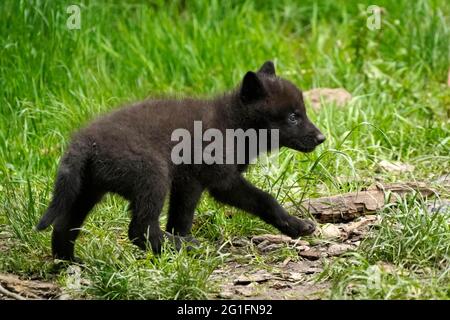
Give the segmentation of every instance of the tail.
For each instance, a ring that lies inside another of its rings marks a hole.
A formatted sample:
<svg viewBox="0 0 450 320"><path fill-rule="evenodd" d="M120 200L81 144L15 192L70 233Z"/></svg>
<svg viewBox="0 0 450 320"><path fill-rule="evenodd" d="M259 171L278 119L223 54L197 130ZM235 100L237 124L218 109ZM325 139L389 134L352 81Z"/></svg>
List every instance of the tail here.
<svg viewBox="0 0 450 320"><path fill-rule="evenodd" d="M86 154L81 154L78 152L73 152L69 151L62 159L59 168L55 184L53 198L49 207L35 228L39 231L47 229L55 221L57 217L69 214L71 209L81 190L82 186L83 173L84 173L87 158Z"/></svg>

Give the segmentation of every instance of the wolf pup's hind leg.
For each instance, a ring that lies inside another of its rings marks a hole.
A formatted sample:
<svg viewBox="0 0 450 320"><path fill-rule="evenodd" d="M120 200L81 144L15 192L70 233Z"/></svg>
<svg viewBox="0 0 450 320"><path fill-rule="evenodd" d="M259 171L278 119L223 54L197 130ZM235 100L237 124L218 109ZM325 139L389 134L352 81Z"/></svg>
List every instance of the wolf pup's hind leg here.
<svg viewBox="0 0 450 320"><path fill-rule="evenodd" d="M80 231L81 226L91 209L101 200L103 193L86 187L78 196L68 213L57 217L54 223L54 228L52 236L52 253L55 258L63 260L74 260L74 249L75 241Z"/></svg>
<svg viewBox="0 0 450 320"><path fill-rule="evenodd" d="M79 228L90 210L100 199L103 194L89 188L89 178L85 176L85 171L90 155L90 151L88 145L81 140L72 143L68 151L61 160L56 178L52 201L47 210L36 227L37 230L43 230L53 224L54 228L52 239L52 250L55 258L64 259L73 259L73 254L74 242L79 232Z"/></svg>
<svg viewBox="0 0 450 320"><path fill-rule="evenodd" d="M87 155L81 154L77 151L70 150L61 160L56 179L52 200L47 210L40 220L36 228L36 229L40 231L49 227L55 220L59 216L67 214L80 193L83 181L81 180L84 173Z"/></svg>

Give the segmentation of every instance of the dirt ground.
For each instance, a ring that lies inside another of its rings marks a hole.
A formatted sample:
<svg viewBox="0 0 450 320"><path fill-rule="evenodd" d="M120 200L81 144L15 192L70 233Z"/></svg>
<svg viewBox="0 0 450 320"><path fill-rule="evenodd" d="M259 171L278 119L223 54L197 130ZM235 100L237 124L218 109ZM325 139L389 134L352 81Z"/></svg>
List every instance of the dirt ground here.
<svg viewBox="0 0 450 320"><path fill-rule="evenodd" d="M309 242L302 240L296 240L280 235L262 235L253 237L249 239L238 239L227 248L233 258L222 267L213 272L211 279L217 283L218 290L210 297L217 299L322 299L330 285L326 281L317 282L317 275L323 271L325 263L345 253L356 249L374 224L378 221L376 215L362 217L352 222L336 224L326 224L316 231L319 239ZM288 248L297 252L298 256L288 256L283 261L262 266L239 262L246 254L252 245L256 245L258 251L266 254L283 248Z"/></svg>
<svg viewBox="0 0 450 320"><path fill-rule="evenodd" d="M316 276L323 271L324 263L335 257L357 248L370 229L377 221L377 216L371 215L358 218L350 223L330 224L324 224L316 232L319 240L310 241L300 240L295 240L283 235L259 235L251 238L237 239L222 249L230 255L227 261L219 268L213 272L210 279L216 284L216 290L210 294L209 299L321 299L330 285L326 282L316 282ZM17 275L0 273L0 299L71 299L69 295L56 284L38 279L21 279ZM279 250L286 249L290 252L289 256L280 261L272 263L256 264L251 263L253 257L249 252L256 249L263 254L272 254L276 256ZM12 240L11 236L5 231L0 230L0 251L5 255Z"/></svg>

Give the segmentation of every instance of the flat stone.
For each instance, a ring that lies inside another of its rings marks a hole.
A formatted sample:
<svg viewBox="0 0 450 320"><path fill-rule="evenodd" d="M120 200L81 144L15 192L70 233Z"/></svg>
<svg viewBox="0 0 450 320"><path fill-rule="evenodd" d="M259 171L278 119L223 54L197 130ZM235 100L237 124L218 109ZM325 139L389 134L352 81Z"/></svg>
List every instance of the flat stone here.
<svg viewBox="0 0 450 320"><path fill-rule="evenodd" d="M340 238L342 234L340 229L335 225L331 224L327 224L321 229L322 237L326 239L331 239Z"/></svg>
<svg viewBox="0 0 450 320"><path fill-rule="evenodd" d="M312 249L310 250L304 251L300 251L299 254L302 257L309 260L317 260L321 258L322 254L318 250Z"/></svg>
<svg viewBox="0 0 450 320"><path fill-rule="evenodd" d="M338 256L346 252L353 250L353 246L348 244L332 244L328 249L328 254L331 256Z"/></svg>
<svg viewBox="0 0 450 320"><path fill-rule="evenodd" d="M256 282L258 283L267 281L273 277L271 274L264 270L258 270L257 272L247 275L242 275L235 279L234 284L235 285L247 285L251 283Z"/></svg>

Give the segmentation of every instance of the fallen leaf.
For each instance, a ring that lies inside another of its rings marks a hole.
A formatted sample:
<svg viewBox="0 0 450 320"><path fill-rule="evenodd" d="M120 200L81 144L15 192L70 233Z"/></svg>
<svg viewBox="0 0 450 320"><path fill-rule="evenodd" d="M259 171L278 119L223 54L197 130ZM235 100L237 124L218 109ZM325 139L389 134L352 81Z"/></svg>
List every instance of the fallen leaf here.
<svg viewBox="0 0 450 320"><path fill-rule="evenodd" d="M348 244L332 244L328 249L328 255L331 256L338 256L346 252L350 251L354 249L353 246L352 246Z"/></svg>
<svg viewBox="0 0 450 320"><path fill-rule="evenodd" d="M370 215L366 216L360 217L358 221L348 223L348 224L342 226L343 230L346 235L346 239L350 238L353 234L359 234L361 233L363 228L373 224L377 222L379 218L375 215Z"/></svg>
<svg viewBox="0 0 450 320"><path fill-rule="evenodd" d="M284 267L291 261L291 257L288 257L283 261L281 266Z"/></svg>

